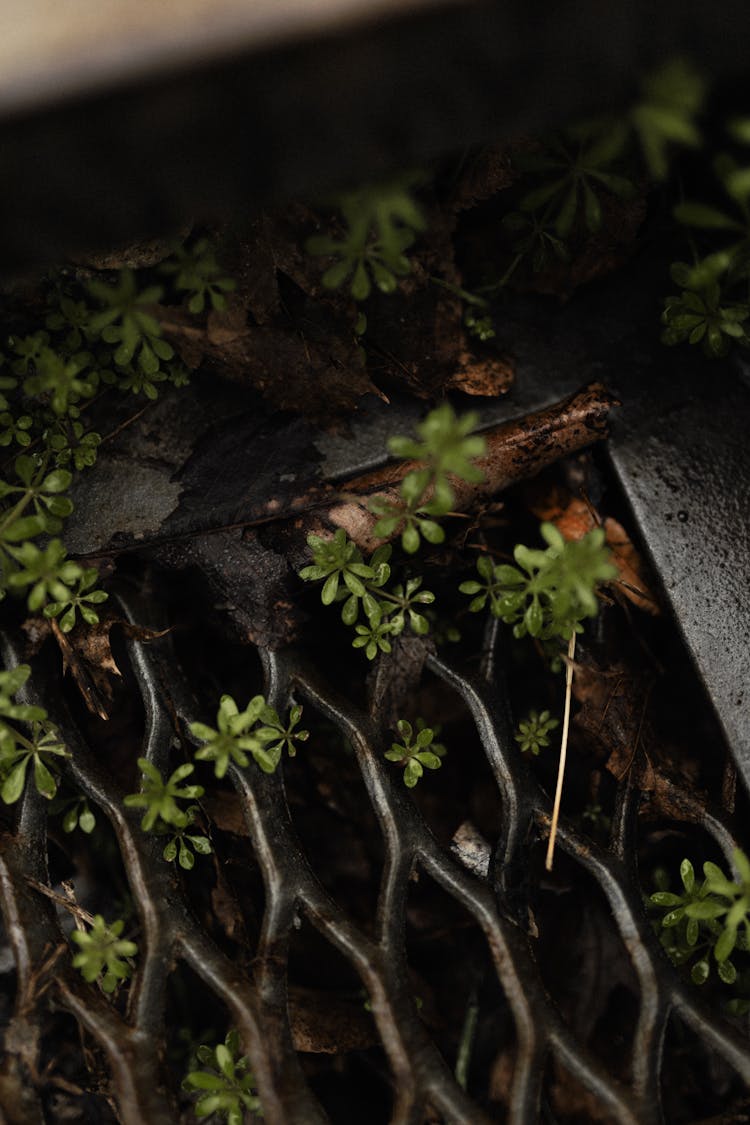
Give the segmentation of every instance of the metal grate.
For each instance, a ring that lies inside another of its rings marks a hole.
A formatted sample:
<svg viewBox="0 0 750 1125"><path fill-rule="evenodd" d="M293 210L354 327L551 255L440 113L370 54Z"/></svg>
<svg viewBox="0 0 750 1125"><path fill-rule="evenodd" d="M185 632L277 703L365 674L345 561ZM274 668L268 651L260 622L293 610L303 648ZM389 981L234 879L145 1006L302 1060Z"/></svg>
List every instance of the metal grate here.
<svg viewBox="0 0 750 1125"><path fill-rule="evenodd" d="M66 766L68 780L102 811L114 830L140 924L139 959L122 1011L73 971L55 906L33 884L49 885L46 804L29 786L18 808L16 823L0 839L0 896L16 973L15 1005L5 1033L5 1054L0 1073L0 1106L8 1123L44 1121L40 1098L40 1034L44 1012L69 1012L106 1058L110 1085L103 1088L124 1125L167 1125L178 1119L165 1064L167 980L177 962L188 966L227 1009L249 1053L268 1123L327 1121L294 1048L288 1001L289 945L302 917L352 965L370 998L374 1022L394 1079L392 1122L482 1122L490 1119L457 1082L416 1005L405 950L406 907L412 873L417 867L467 912L481 930L515 1029L515 1058L506 1119L518 1125L538 1121L546 1066L550 1057L589 1093L605 1120L638 1125L659 1122L662 1052L667 1026L673 1013L750 1085L750 1043L728 1023L709 1011L664 957L645 915L635 869L639 789L628 780L621 782L609 849L605 849L564 823L559 846L601 888L632 964L639 993L635 1032L629 1047L628 1084L616 1080L569 1028L545 989L528 931L528 885L524 875L529 838L549 824L549 802L511 746L508 702L492 660L483 680L473 680L429 652L426 667L448 688L458 693L470 714L501 798L500 836L485 877L478 876L438 843L408 793L383 760L384 734L375 719L341 696L296 651L261 652L267 695L274 706L283 707L291 693L337 728L350 743L383 838L384 863L376 915L369 930L354 922L325 890L293 827L281 773L269 777L254 769L231 774L264 883L265 899L259 938L248 973L223 952L201 926L157 840L143 833L98 754L89 746L58 695L40 691L40 700L62 728L73 756ZM145 711L144 755L165 773L177 728L196 717L188 686L178 671L169 637L149 644L129 642L130 659ZM732 836L719 814L708 813L685 793L676 792L684 818L705 829L728 857ZM129 616L143 621L144 607L123 603ZM18 661L12 642L5 640L5 663ZM486 642L491 652L497 639L492 625Z"/></svg>

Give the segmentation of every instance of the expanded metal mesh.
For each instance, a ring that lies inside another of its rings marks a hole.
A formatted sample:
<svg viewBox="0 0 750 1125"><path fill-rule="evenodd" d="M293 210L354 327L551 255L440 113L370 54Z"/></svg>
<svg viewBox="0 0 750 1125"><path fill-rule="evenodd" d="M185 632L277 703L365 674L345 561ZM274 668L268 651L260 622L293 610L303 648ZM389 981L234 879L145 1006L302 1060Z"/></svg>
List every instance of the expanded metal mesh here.
<svg viewBox="0 0 750 1125"><path fill-rule="evenodd" d="M74 971L55 903L38 889L49 886L47 803L28 785L13 823L0 839L0 897L16 975L15 1004L6 1027L0 1082L0 1106L8 1122L43 1122L41 1056L43 1015L51 1010L68 1012L106 1060L107 1074L100 1076L101 1098L126 1125L172 1125L179 1117L166 1056L173 1030L167 1026L168 979L177 964L189 967L227 1010L251 1061L268 1123L327 1121L295 1048L288 993L290 948L301 923L307 922L352 966L369 998L376 1031L390 1067L393 1087L392 1121L404 1125L432 1121L476 1123L491 1120L456 1078L419 1010L406 953L407 904L415 871L440 886L480 928L515 1031L506 1119L516 1125L538 1121L550 1059L588 1092L602 1119L635 1125L660 1122L662 1048L672 1014L750 1084L750 1045L735 1027L707 1008L697 991L684 983L661 949L645 911L636 873L638 789L628 778L620 783L609 848L601 847L563 819L558 846L602 891L634 972L638 993L634 1035L623 1048L627 1061L618 1079L567 1024L545 986L535 955L528 872L528 842L549 828L550 804L513 745L507 696L491 659L482 678L471 679L428 649L425 666L468 710L500 795L498 836L484 877L439 843L398 775L382 756L388 734L376 718L344 698L299 651L261 652L267 698L280 711L292 696L337 729L350 745L382 837L383 867L376 912L368 928L355 921L325 888L293 825L281 770L269 777L255 768L229 771L245 820L248 864L259 865L264 885L262 921L250 964L235 962L201 926L178 872L162 858L163 841L140 831L139 814L126 809L101 747L91 747L58 693L34 676L32 692L59 724L72 754L64 775L112 824L140 925L138 964L123 1004L114 1003ZM198 715L188 685L179 670L169 636L157 641L129 643L130 660L145 712L143 754L165 775L176 739ZM720 814L709 813L684 791L679 802L684 817L708 832L726 857L731 856L732 836ZM5 664L18 663L18 651L6 640ZM496 629L488 627L488 652L496 644ZM248 648L248 687L254 657Z"/></svg>

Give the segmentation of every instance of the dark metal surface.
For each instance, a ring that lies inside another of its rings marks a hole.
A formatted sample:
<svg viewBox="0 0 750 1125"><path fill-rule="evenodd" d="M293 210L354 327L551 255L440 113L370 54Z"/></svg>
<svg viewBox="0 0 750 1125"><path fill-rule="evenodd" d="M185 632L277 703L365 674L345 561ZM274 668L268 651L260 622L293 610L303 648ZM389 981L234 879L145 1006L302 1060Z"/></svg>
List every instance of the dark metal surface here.
<svg viewBox="0 0 750 1125"><path fill-rule="evenodd" d="M433 1111L448 1125L485 1122L486 1116L453 1076L417 1009L405 957L404 932L409 883L415 870L436 883L467 912L482 934L514 1027L516 1047L507 1119L515 1125L534 1125L539 1116L546 1059L551 1058L587 1091L600 1112L619 1125L655 1125L660 1122L662 1046L669 1021L677 1015L701 1043L750 1084L750 1043L709 1010L665 958L645 914L635 875L637 788L623 781L608 851L563 822L559 847L590 876L604 896L635 973L638 1015L633 1040L617 1049L629 1052L628 1084L618 1082L566 1025L543 985L527 924L529 839L549 823L549 802L522 764L512 739L507 701L500 681L474 681L437 657L428 657L429 670L462 698L500 794L500 834L487 877L476 876L436 841L401 782L382 758L387 736L377 723L313 671L301 654L262 652L267 697L280 709L293 695L335 726L351 746L382 835L384 862L376 916L365 930L325 890L293 827L281 775L229 769L248 829L247 862L257 864L263 876L265 901L259 940L247 971L220 951L198 924L172 867L160 858L161 843L138 828L139 814L123 808L122 794L99 755L82 737L54 691L38 693L62 728L73 757L65 766L67 777L113 825L141 929L139 961L124 1012L107 1001L73 971L54 909L28 882L47 883L46 803L28 786L13 831L0 840L0 902L19 977L15 1013L6 1032L6 1057L0 1076L0 1108L19 1107L12 1099L24 1090L26 1121L41 1119L34 1089L25 1076L38 1062L35 1028L49 1002L71 1013L105 1054L119 1115L125 1125L167 1125L177 1119L163 1064L167 978L176 961L187 964L225 1005L250 1056L269 1125L310 1125L327 1119L304 1074L292 1045L288 990L290 941L301 916L352 966L370 997L378 1036L393 1073L393 1125L416 1125ZM168 769L175 734L197 715L186 684L178 674L169 638L146 645L133 641L129 651L145 714L143 752L164 774ZM704 812L694 817L727 856L733 842L720 817ZM143 624L148 607L138 602L128 612ZM4 662L14 663L13 648L6 642Z"/></svg>

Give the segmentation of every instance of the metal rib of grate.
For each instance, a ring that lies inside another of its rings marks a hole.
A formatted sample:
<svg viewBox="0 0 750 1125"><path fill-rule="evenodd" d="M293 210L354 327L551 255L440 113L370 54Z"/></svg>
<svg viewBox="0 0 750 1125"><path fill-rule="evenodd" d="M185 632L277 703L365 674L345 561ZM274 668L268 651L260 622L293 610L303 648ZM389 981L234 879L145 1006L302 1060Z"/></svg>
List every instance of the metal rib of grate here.
<svg viewBox="0 0 750 1125"><path fill-rule="evenodd" d="M289 945L301 915L351 964L369 995L379 1038L393 1074L393 1123L416 1125L430 1113L448 1124L490 1120L452 1075L418 1010L408 972L404 937L409 880L416 866L469 913L482 932L515 1028L516 1051L507 1119L517 1125L537 1122L547 1059L552 1058L591 1094L608 1118L624 1125L659 1123L662 1050L667 1024L673 1012L750 1085L750 1042L703 1004L663 955L644 911L635 871L638 789L628 781L621 783L609 850L602 848L567 824L561 826L560 847L593 879L603 893L634 969L640 994L627 1085L617 1081L571 1031L545 989L523 918L527 916L523 874L529 835L549 824L549 800L512 753L508 702L495 670L474 681L432 654L426 667L461 697L471 716L502 800L500 834L486 880L472 873L438 843L407 792L382 761L385 736L375 719L338 694L298 652L261 652L268 699L281 709L292 694L333 724L350 742L383 839L385 857L375 920L370 933L355 924L324 888L293 827L281 771L270 777L253 768L231 772L266 893L262 924L249 973L233 962L201 928L157 839L140 832L139 815L124 808L120 792L54 692L41 690L35 677L28 699L38 698L61 728L73 756L65 767L68 780L105 814L114 831L140 923L139 960L122 1012L75 972L54 907L33 885L48 884L46 804L29 786L17 809L15 826L0 839L0 894L6 932L16 965L17 989L0 1075L0 1107L10 1123L44 1121L32 1076L38 1073L40 1015L49 1005L69 1012L106 1056L115 1111L124 1125L167 1125L177 1119L165 1071L167 979L176 962L184 962L225 1005L249 1055L269 1124L328 1120L308 1083L294 1048L288 1001ZM177 669L169 638L150 643L129 641L130 657L146 715L143 754L166 773L175 733L197 717L189 688ZM695 818L728 857L733 839L721 816L695 808ZM19 662L11 640L4 640L5 665ZM125 610L143 620L143 605Z"/></svg>

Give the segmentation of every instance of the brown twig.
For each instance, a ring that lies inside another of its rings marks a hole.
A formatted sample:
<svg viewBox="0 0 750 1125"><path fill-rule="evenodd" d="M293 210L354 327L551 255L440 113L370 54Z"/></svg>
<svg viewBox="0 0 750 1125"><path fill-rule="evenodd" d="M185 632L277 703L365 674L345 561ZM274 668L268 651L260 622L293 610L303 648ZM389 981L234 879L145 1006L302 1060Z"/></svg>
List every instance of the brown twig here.
<svg viewBox="0 0 750 1125"><path fill-rule="evenodd" d="M481 483L469 483L451 477L456 510L465 511L483 499L495 494L516 482L534 476L546 466L606 436L609 410L616 402L601 384L595 383L555 405L484 432L488 451L475 463L484 475ZM393 504L399 504L399 485L408 473L423 466L417 461L402 461L349 481L343 502L333 505L325 515L334 526L343 528L364 552L369 553L386 540L373 536L373 529L379 517L370 511L368 505L371 498L377 496Z"/></svg>

